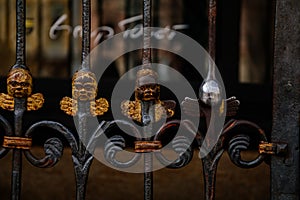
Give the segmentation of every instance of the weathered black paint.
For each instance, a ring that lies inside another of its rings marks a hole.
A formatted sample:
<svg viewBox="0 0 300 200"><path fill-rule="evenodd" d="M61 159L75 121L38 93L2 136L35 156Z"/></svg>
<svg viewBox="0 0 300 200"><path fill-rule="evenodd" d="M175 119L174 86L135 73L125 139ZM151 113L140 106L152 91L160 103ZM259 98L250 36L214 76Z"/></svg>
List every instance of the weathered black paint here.
<svg viewBox="0 0 300 200"><path fill-rule="evenodd" d="M272 156L271 161L271 200L299 200L299 171L300 167L299 162L299 137L300 87L300 14L300 2L293 0L278 0L276 3L275 29L274 44L274 64L273 87L273 124L271 138L272 142L286 142L288 145L288 153L286 157L282 157Z"/></svg>

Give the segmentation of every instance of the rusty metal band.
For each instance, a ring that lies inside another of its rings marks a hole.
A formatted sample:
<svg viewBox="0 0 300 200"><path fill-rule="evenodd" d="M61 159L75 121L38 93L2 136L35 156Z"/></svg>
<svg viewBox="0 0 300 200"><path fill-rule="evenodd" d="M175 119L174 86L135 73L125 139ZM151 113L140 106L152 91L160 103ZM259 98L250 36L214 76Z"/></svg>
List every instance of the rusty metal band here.
<svg viewBox="0 0 300 200"><path fill-rule="evenodd" d="M152 152L159 151L162 147L161 141L135 141L135 152L138 153L147 153Z"/></svg>
<svg viewBox="0 0 300 200"><path fill-rule="evenodd" d="M270 143L263 141L261 141L258 148L259 153L262 154L278 155L282 155L282 156L287 154L288 150L288 144L286 143L280 142L282 143Z"/></svg>
<svg viewBox="0 0 300 200"><path fill-rule="evenodd" d="M17 137L9 136L4 136L3 147L7 148L16 149L22 149L27 150L31 148L32 144L32 138Z"/></svg>
<svg viewBox="0 0 300 200"><path fill-rule="evenodd" d="M276 148L276 144L265 142L262 141L259 145L259 146L258 150L260 154L275 154Z"/></svg>

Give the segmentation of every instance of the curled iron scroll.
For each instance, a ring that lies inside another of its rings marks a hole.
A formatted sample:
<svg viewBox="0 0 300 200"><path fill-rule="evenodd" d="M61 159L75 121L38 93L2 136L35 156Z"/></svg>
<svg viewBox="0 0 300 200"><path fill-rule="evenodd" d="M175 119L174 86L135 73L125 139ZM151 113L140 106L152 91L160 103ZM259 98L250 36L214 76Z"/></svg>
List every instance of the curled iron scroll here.
<svg viewBox="0 0 300 200"><path fill-rule="evenodd" d="M33 165L40 168L51 167L55 165L59 160L63 153L63 145L61 141L57 138L49 138L44 144L44 148L45 156L42 158L38 158L34 156L30 150L28 150L24 151L24 153L29 162ZM34 124L26 131L25 136L31 138L36 130L41 127L47 127L55 130L62 134L67 140L69 143L72 150L72 152L76 152L78 148L77 149L77 144L75 139L71 132L65 127L59 123L51 121L42 121Z"/></svg>
<svg viewBox="0 0 300 200"><path fill-rule="evenodd" d="M162 126L155 136L154 140L161 140L161 138L165 133L166 135L166 131L172 127L178 127L182 125L191 135L185 134L187 135L176 135L172 141L172 148L179 156L175 161L171 161L166 158L161 152L155 152L155 155L160 162L164 165L165 165L169 168L180 168L186 166L191 160L193 156L193 149L191 145L195 136L197 132L197 130L193 123L187 120L173 120L169 122L168 122Z"/></svg>
<svg viewBox="0 0 300 200"><path fill-rule="evenodd" d="M135 153L133 157L128 161L124 162L119 161L116 157L117 153L122 151L126 148L125 139L120 135L115 135L110 138L109 138L105 144L104 152L105 156L105 159L112 165L119 168L127 168L133 165L141 158L141 154ZM115 126L119 124L123 126L127 126L132 132L135 136L137 138L141 138L141 135L139 130L132 124L126 121L122 120L115 120L110 122L105 130L105 133L112 131Z"/></svg>
<svg viewBox="0 0 300 200"><path fill-rule="evenodd" d="M228 146L228 150L229 156L232 162L239 167L246 168L252 168L257 166L262 163L265 157L263 154L260 154L255 158L251 160L243 160L241 154L242 151L248 150L248 149L255 136L259 138L260 141L268 141L264 132L259 126L252 122L245 120L231 120L224 126L224 130L222 134L223 140L222 139L223 143L222 146L226 145L224 144L225 138L229 138ZM231 131L240 126L247 126L256 130L256 132L249 134L240 134L233 136L230 135ZM253 134L258 134L256 135Z"/></svg>

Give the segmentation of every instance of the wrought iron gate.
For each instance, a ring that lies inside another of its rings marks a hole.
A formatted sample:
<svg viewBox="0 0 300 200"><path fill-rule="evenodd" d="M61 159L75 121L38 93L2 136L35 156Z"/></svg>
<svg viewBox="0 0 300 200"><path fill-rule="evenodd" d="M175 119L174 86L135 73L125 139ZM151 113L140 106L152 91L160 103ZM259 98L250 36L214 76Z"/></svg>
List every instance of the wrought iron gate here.
<svg viewBox="0 0 300 200"><path fill-rule="evenodd" d="M104 114L110 109L109 101L104 98L95 99L98 91L96 76L92 71L90 65L91 5L89 0L82 0L82 63L80 69L73 75L72 84L72 97L63 97L60 103L60 108L68 115L73 116L78 133L73 133L63 124L53 121L40 121L31 125L26 131L23 127L23 116L28 111L34 112L43 107L44 99L43 94L32 92L32 78L29 67L26 66L25 45L25 0L16 0L16 64L11 67L7 79L7 93L0 93L0 105L2 109L13 112L14 124L12 125L0 114L0 120L3 133L3 143L0 152L0 158L4 157L9 151L13 151L11 186L11 199L21 199L22 154L33 165L41 168L52 167L59 161L63 151L63 143L57 138L50 138L44 143L45 155L41 160L32 154L31 149L33 136L40 128L47 127L60 133L66 140L71 149L76 181L76 199L85 199L86 187L90 167L94 158L90 148L100 135L111 134L104 145L104 156L111 165L118 168L126 168L137 163L143 156L144 174L144 199L153 199L153 161L154 157L168 168L180 168L188 165L193 156L193 141L201 151L200 155L203 167L205 199L215 199L215 185L218 162L225 150L227 150L232 162L239 167L250 168L270 159L271 175L271 199L299 199L299 149L300 97L300 53L299 49L300 41L300 2L293 0L277 0L276 6L274 37L273 124L271 137L269 140L263 130L253 122L242 120L227 119L219 134L217 142L210 146L214 138L206 137L209 133L203 133L197 129L195 124L186 119L173 119L176 103L172 100L161 100L157 74L152 66L151 43L151 12L152 4L150 0L143 0L143 37L142 64L136 72L136 83L133 99L124 101L121 106L123 114L128 117L128 121L118 119L104 120L99 117L100 125L92 132L88 124L91 119ZM214 117L221 116L230 118L235 115L239 106L239 101L234 97L224 99L221 93L221 84L216 77L214 65L210 65L207 76L200 88L199 99L186 98L180 103L187 117L204 118L206 123L206 131L216 131L210 128L210 123L217 123ZM217 4L215 0L210 0L208 8L208 32L209 37L208 52L213 60L215 59ZM127 162L119 161L116 155L128 146L122 134L112 134L116 129L117 125L125 126L134 136L134 156ZM178 154L178 158L170 162L160 151L165 145L165 136L180 126L184 127L187 134L172 137L171 148ZM250 161L243 160L240 152L248 149L251 143L260 154L256 158ZM158 120L170 118L154 133L152 125ZM245 126L250 133L234 133L235 128ZM138 124L143 128L139 130L133 124ZM90 140L84 141L86 136L91 136ZM195 112L199 106L200 112Z"/></svg>

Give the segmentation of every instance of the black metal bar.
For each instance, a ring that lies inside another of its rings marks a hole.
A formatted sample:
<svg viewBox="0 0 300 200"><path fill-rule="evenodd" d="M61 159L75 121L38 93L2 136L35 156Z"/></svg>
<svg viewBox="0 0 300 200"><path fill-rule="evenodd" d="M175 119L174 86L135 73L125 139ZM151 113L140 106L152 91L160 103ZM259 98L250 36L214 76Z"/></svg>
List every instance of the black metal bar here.
<svg viewBox="0 0 300 200"><path fill-rule="evenodd" d="M90 44L91 26L91 1L89 0L82 0L82 68L85 69L89 69L90 67L90 60L88 56L90 52Z"/></svg>
<svg viewBox="0 0 300 200"><path fill-rule="evenodd" d="M200 92L200 98L205 104L209 104L210 105L220 103L220 92L216 91L221 91L221 87L219 82L216 78L215 71L215 67L216 67L214 62L216 57L215 53L216 45L216 27L217 7L216 0L211 0L209 1L208 14L208 38L209 42L208 47L208 51L212 59L208 59L208 71L207 75L202 84L199 90ZM207 98L207 96L212 96L212 98ZM218 90L214 89L212 88L217 88L218 86ZM204 88L209 88L207 89Z"/></svg>
<svg viewBox="0 0 300 200"><path fill-rule="evenodd" d="M22 151L19 149L14 149L13 151L12 178L12 191L11 198L12 200L16 200L20 199L21 189L21 185L22 165ZM14 101L15 101L14 114L14 121L15 127L14 132L15 132L14 136L22 136L22 129L23 115L26 109L26 99L24 98L18 99L20 98L15 98Z"/></svg>
<svg viewBox="0 0 300 200"><path fill-rule="evenodd" d="M144 176L144 199L147 200L152 200L153 198L153 174L152 170L153 166L153 157L152 153L145 153L144 162L145 167L144 168L145 171Z"/></svg>
<svg viewBox="0 0 300 200"><path fill-rule="evenodd" d="M93 158L91 154L87 151L84 145L84 142L86 145L86 141L82 141L86 136L88 133L87 123L88 119L89 107L89 102L79 102L78 109L78 130L77 130L80 136L79 139L80 139L78 145L78 160L74 161L73 159L75 168L76 184L76 198L77 200L81 200L85 199L86 193L86 189L89 171Z"/></svg>
<svg viewBox="0 0 300 200"><path fill-rule="evenodd" d="M300 75L300 61L299 57L300 53L299 49L300 43L300 9L299 11L300 2L292 0L281 0L276 3L275 31L274 52L274 69L273 84L274 88L273 93L273 125L271 138L272 142L284 142L288 143L288 153L286 157L282 157L272 156L271 161L271 200L294 200L299 199L299 184L300 180L299 175L299 171L300 167L299 162L299 127L300 95L300 83L299 79Z"/></svg>
<svg viewBox="0 0 300 200"><path fill-rule="evenodd" d="M25 66L25 30L26 8L26 0L17 0L16 3L16 66ZM18 149L13 149L12 167L11 196L11 200L16 200L20 199L21 191L21 186L22 164L22 151ZM26 109L26 98L14 98L14 129L15 127L14 134L16 136L22 136L22 121L23 115Z"/></svg>
<svg viewBox="0 0 300 200"><path fill-rule="evenodd" d="M21 65L25 65L25 31L26 7L25 8L26 1L24 0L17 0L16 3L16 64Z"/></svg>
<svg viewBox="0 0 300 200"><path fill-rule="evenodd" d="M150 31L151 24L151 5L152 1L150 0L144 0L143 3L143 31L143 52L142 56L143 60L143 65L147 65L147 64L151 63L151 51L150 47L151 39L151 29Z"/></svg>
<svg viewBox="0 0 300 200"><path fill-rule="evenodd" d="M216 46L216 25L217 7L216 0L211 0L209 1L208 10L208 47L208 52L213 60L215 60L216 56L215 50Z"/></svg>
<svg viewBox="0 0 300 200"><path fill-rule="evenodd" d="M217 166L220 158L223 152L223 150L218 156L216 160L212 159L215 157L210 157L206 159L202 159L203 172L204 180L204 189L205 200L214 200L215 198L215 187L217 171ZM214 161L216 162L213 162Z"/></svg>
<svg viewBox="0 0 300 200"><path fill-rule="evenodd" d="M147 200L152 200L153 198L153 171L152 173L153 167L153 156L152 152L148 153L145 153L144 156L144 199ZM142 121L143 119L143 118L154 117L155 114L151 108L152 107L153 109L153 102L142 102ZM150 122L150 124L145 125L143 129L143 132L145 140L147 141L151 140L152 126L152 122Z"/></svg>
<svg viewBox="0 0 300 200"><path fill-rule="evenodd" d="M143 67L151 68L151 50L150 46L151 40L151 7L152 1L150 0L144 0L143 3L143 46L142 59ZM153 175L152 168L153 162L152 164L153 157L152 153L145 153L144 156L144 171L145 169L144 176L144 199L147 200L152 200L153 198ZM151 112L150 108L153 102L149 101L151 102L142 102L142 114L141 112L143 124L144 124L144 117L154 117L151 119L155 119L154 112ZM152 131L152 126L150 121L150 124L145 125L144 128L144 134L145 140L150 140L151 133Z"/></svg>
<svg viewBox="0 0 300 200"><path fill-rule="evenodd" d="M89 171L91 164L93 160L93 156L87 151L84 145L85 141L83 141L88 133L88 129L87 124L90 111L90 102L86 101L78 101L78 113L77 117L78 123L78 130L79 137L78 148L76 152L76 159L73 159L75 171L76 181L76 199L81 200L85 199L86 193L86 189ZM85 70L90 71L90 59L89 57L90 49L91 21L91 0L82 0L82 65L80 70Z"/></svg>

